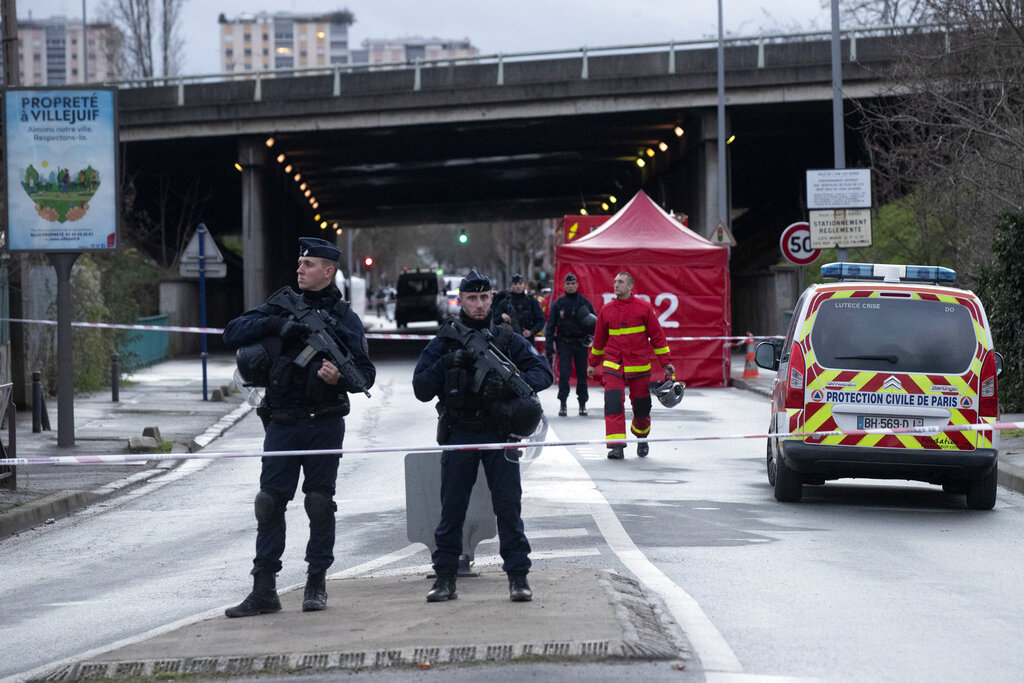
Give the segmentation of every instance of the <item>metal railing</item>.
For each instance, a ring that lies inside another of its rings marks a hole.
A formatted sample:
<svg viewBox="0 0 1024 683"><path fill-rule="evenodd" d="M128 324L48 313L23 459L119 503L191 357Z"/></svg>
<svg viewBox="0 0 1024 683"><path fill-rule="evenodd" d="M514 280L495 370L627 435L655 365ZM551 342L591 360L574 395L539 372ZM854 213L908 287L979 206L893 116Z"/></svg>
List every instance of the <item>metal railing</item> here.
<svg viewBox="0 0 1024 683"><path fill-rule="evenodd" d="M668 51L668 74L676 74L676 52L717 47L717 38L704 38L692 40L629 44L600 47L587 47L427 59L418 58L412 61L376 64L340 64L304 67L285 67L269 69L141 78L105 82L104 84L126 89L173 86L177 88L177 105L185 105L185 85L251 80L255 81L253 101L262 101L262 80L268 78L319 75L333 75L333 97L341 96L341 74L413 70L413 91L422 90L422 70L443 67L496 65L495 85L504 86L504 67L506 63L532 61L555 58L580 59L580 80L589 79L589 58L594 55L630 54ZM765 49L768 45L784 43L803 43L831 39L831 31L809 31L726 38L722 41L726 47L758 46L757 69L767 68ZM945 34L946 50L950 49L948 27L931 24L901 25L847 29L841 32L841 39L849 42L848 61L857 62L857 39L928 32Z"/></svg>
<svg viewBox="0 0 1024 683"><path fill-rule="evenodd" d="M0 442L0 457L7 458L16 458L16 407L13 400L12 383L0 384L0 425L6 418L8 426L8 441L6 445ZM17 466L0 466L0 488L5 488L12 491L17 489Z"/></svg>

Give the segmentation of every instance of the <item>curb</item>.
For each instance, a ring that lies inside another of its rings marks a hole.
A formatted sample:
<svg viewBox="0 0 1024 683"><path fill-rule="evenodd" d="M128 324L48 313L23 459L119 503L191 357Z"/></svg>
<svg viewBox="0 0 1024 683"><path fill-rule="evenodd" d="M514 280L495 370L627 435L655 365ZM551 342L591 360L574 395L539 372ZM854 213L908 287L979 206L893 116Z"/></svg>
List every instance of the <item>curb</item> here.
<svg viewBox="0 0 1024 683"><path fill-rule="evenodd" d="M771 389L765 388L746 381L741 378L731 378L731 384L733 387L748 391L758 394L767 398L772 398L772 393Z"/></svg>
<svg viewBox="0 0 1024 683"><path fill-rule="evenodd" d="M133 490L166 470L179 465L180 461L164 461L172 463L170 467L162 467L158 465L90 491L59 491L0 514L0 539L17 534L41 524L50 523L56 519L67 516L86 507L103 501L115 495Z"/></svg>
<svg viewBox="0 0 1024 683"><path fill-rule="evenodd" d="M66 516L119 494L128 492L146 483L151 479L179 466L182 460L165 460L144 470L105 485L91 491L77 491L71 490L59 491L0 513L0 539L15 535L32 528ZM191 439L186 449L190 453L200 450L224 433L253 409L251 405L244 403L199 435Z"/></svg>
<svg viewBox="0 0 1024 683"><path fill-rule="evenodd" d="M998 473L998 484L1010 490L1020 493L1024 493L1024 468L1019 466L1004 462L1000 462Z"/></svg>

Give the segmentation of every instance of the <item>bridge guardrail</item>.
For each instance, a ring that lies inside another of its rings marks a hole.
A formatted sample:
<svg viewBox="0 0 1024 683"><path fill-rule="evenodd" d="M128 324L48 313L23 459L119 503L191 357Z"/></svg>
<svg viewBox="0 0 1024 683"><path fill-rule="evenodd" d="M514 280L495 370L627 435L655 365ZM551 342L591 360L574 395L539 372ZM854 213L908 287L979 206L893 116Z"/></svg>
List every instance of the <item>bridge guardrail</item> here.
<svg viewBox="0 0 1024 683"><path fill-rule="evenodd" d="M496 85L504 85L504 65L509 62L521 62L562 57L581 60L580 80L589 79L589 58L594 55L627 54L668 51L667 74L676 74L676 52L718 46L717 37L691 40L629 44L612 46L571 48L431 59L418 58L412 61L377 64L340 64L305 67L288 67L250 71L167 76L110 81L103 83L121 88L177 87L177 106L185 105L185 85L245 80L255 80L253 101L262 101L262 80L266 78L320 75L333 75L333 96L341 96L341 74L382 71L413 70L413 91L422 90L422 69L458 66L496 65ZM765 49L767 45L831 40L831 31L807 31L725 38L722 43L727 47L757 46L757 69L767 68ZM927 32L944 34L947 52L949 48L949 31L947 26L928 24L910 24L885 27L867 27L842 30L840 38L848 42L848 61L857 62L857 39Z"/></svg>

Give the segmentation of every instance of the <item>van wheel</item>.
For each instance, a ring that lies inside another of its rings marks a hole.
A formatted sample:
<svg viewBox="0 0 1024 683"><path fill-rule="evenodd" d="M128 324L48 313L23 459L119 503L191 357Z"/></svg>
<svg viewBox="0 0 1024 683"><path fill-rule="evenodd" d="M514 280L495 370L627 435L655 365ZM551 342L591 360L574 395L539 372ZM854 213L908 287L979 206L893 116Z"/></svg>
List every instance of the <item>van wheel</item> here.
<svg viewBox="0 0 1024 683"><path fill-rule="evenodd" d="M980 479L976 480L972 480L967 483L967 504L970 509L981 510L989 510L993 508L996 502L996 498L998 479L998 466L994 465L989 473Z"/></svg>
<svg viewBox="0 0 1024 683"><path fill-rule="evenodd" d="M968 482L965 480L946 481L941 485L944 492L952 494L966 494L968 489Z"/></svg>
<svg viewBox="0 0 1024 683"><path fill-rule="evenodd" d="M782 502L799 502L802 496L802 487L803 485L801 475L789 467L782 458L775 458L775 471L774 494L777 501Z"/></svg>
<svg viewBox="0 0 1024 683"><path fill-rule="evenodd" d="M772 441L770 437L767 441L767 446L766 465L768 481L770 485L775 486L776 482L776 465L773 457L772 448Z"/></svg>

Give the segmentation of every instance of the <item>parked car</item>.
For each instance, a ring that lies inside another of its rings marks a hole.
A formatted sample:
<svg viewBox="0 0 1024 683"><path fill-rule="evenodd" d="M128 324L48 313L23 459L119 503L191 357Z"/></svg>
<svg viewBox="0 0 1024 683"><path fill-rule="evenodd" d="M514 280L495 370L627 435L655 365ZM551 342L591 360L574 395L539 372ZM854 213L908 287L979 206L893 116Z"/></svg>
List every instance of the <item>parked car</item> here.
<svg viewBox="0 0 1024 683"><path fill-rule="evenodd" d="M992 336L982 303L974 293L951 287L957 273L946 268L881 264L832 263L821 267L823 276L841 281L810 286L799 298L783 343L764 342L757 347L754 358L759 366L778 371L772 399L770 434L841 430L892 429L990 424L999 420L997 380L1004 360L993 348ZM777 501L799 502L805 485L822 485L827 480L851 477L918 480L942 486L946 492L966 494L968 508L989 510L995 505L997 485L998 431L939 431L928 434L910 433L768 438L767 473Z"/></svg>
<svg viewBox="0 0 1024 683"><path fill-rule="evenodd" d="M405 271L398 277L395 313L395 321L399 328L406 327L410 322L431 321L442 322L447 314L447 302L444 282L441 276L432 271L417 271Z"/></svg>
<svg viewBox="0 0 1024 683"><path fill-rule="evenodd" d="M452 275L445 275L444 278L446 294L446 311L447 315L458 315L461 307L459 301L459 288L462 280L462 276Z"/></svg>

